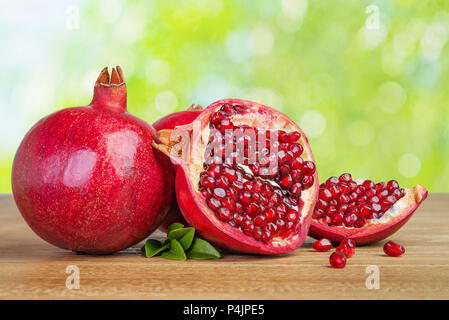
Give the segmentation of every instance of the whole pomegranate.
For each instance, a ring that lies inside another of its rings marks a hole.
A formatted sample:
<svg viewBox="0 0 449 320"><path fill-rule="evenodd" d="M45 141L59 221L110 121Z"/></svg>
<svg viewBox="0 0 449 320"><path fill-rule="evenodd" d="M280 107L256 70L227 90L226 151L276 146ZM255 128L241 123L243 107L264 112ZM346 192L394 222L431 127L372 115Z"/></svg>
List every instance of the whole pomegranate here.
<svg viewBox="0 0 449 320"><path fill-rule="evenodd" d="M187 110L175 112L171 114L165 116L158 120L152 124L155 130L173 129L178 126L188 124L194 121L201 112L202 112L203 108L198 105L191 105ZM174 195L170 209L165 218L158 229L164 232L167 232L168 228L172 223L177 222L184 224L188 224L183 217L178 205L176 199L175 195Z"/></svg>
<svg viewBox="0 0 449 320"><path fill-rule="evenodd" d="M126 108L127 94L121 68L116 66L110 76L107 68L103 69L95 85L93 100L89 106L63 109L44 118L34 125L24 138L16 153L12 170L12 190L17 205L27 223L41 238L58 247L93 254L111 253L128 247L142 240L158 227L170 207L174 176L171 168L161 153L152 149L154 129L144 121L128 113Z"/></svg>
<svg viewBox="0 0 449 320"><path fill-rule="evenodd" d="M192 226L205 238L219 246L235 251L259 254L277 254L286 253L296 249L303 243L308 231L318 191L318 180L314 160L307 138L299 127L285 115L275 109L250 101L234 99L225 99L213 103L197 116L193 122L184 126L177 126L173 129L159 130L157 134L159 142L152 142L154 146L168 155L177 165L175 185L177 201L186 221Z"/></svg>
<svg viewBox="0 0 449 320"><path fill-rule="evenodd" d="M308 234L317 239L326 238L334 242L339 242L349 238L353 240L359 245L372 243L386 238L401 228L411 217L420 204L426 199L428 192L421 184L409 189L400 188L398 182L394 180L376 183L371 180L353 180L352 175L347 172L337 177L331 177L321 184L319 190L319 197L313 215L312 223Z"/></svg>

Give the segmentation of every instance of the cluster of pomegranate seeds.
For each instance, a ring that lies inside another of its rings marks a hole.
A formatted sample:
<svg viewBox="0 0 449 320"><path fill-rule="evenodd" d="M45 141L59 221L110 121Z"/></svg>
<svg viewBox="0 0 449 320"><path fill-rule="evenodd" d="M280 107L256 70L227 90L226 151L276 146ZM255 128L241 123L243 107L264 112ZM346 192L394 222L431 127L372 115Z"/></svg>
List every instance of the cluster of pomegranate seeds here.
<svg viewBox="0 0 449 320"><path fill-rule="evenodd" d="M401 245L392 241L389 241L385 243L383 249L385 253L386 254L393 257L397 257L405 253L405 248Z"/></svg>
<svg viewBox="0 0 449 320"><path fill-rule="evenodd" d="M336 251L331 254L329 258L330 265L335 268L344 268L348 259L354 255L355 251L356 244L354 240L350 239L344 239L339 245L336 249ZM329 239L323 238L311 244L316 251L322 252L326 252L332 249L332 244Z"/></svg>
<svg viewBox="0 0 449 320"><path fill-rule="evenodd" d="M316 241L312 244L312 248L320 252L326 252L332 249L332 244L329 239L323 238L321 239Z"/></svg>
<svg viewBox="0 0 449 320"><path fill-rule="evenodd" d="M391 180L386 183L382 182L376 183L370 180L365 180L360 184L353 180L349 173L344 173L339 178L335 177L331 177L324 183L320 185L319 194L319 198L313 214L313 219L317 220L322 223L329 226L341 226L357 228L363 227L371 219L377 219L381 217L401 198L405 196L405 190L399 187L398 181Z"/></svg>
<svg viewBox="0 0 449 320"><path fill-rule="evenodd" d="M344 239L336 249L336 252L340 252L343 253L346 258L349 258L353 256L355 252L355 250L356 244L354 240L350 239Z"/></svg>
<svg viewBox="0 0 449 320"><path fill-rule="evenodd" d="M310 161L304 161L301 157L303 146L297 142L301 137L300 133L295 131L288 133L281 130L266 131L248 126L235 126L231 120L233 116L249 112L248 108L243 106L224 104L219 110L210 116L210 133L209 142L206 148L204 171L200 174L199 189L205 198L208 206L220 220L238 229L246 235L263 242L268 243L276 236L285 237L294 232L300 218L299 209L302 205L300 198L302 190L310 188L314 182L315 164Z"/></svg>

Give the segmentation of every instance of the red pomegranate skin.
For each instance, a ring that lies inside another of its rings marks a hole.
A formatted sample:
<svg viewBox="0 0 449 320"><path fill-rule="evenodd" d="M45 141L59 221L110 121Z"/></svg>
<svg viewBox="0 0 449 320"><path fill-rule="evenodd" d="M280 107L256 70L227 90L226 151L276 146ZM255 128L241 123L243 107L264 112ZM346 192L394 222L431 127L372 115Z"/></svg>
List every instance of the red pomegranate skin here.
<svg viewBox="0 0 449 320"><path fill-rule="evenodd" d="M123 84L120 90L115 87L96 86L93 100L90 106L69 108L56 112L40 120L26 135L19 147L14 160L12 172L12 189L17 206L28 224L41 238L58 247L66 249L94 254L110 253L124 249L142 240L158 227L168 210L172 195L173 181L172 169L159 158L164 155L154 153L151 146L153 130L150 125L126 111L126 88Z"/></svg>
<svg viewBox="0 0 449 320"><path fill-rule="evenodd" d="M198 106L201 110L192 106L187 110L179 111L165 116L158 120L152 124L153 128L158 131L165 129L173 129L177 126L189 124L189 123L193 122L202 111L202 108ZM188 225L183 216L180 210L176 200L175 192L173 189L173 198L172 203L168 212L166 216L159 227L162 232L167 232L168 228L171 224L176 222ZM164 155L167 161L173 166L175 171L176 164L172 164L169 158Z"/></svg>

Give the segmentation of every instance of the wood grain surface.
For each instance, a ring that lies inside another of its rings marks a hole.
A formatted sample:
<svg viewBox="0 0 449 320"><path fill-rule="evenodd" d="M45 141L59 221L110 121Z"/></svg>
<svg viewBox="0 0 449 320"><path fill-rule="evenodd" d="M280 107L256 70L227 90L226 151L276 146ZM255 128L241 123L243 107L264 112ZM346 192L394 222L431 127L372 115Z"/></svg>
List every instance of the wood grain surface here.
<svg viewBox="0 0 449 320"><path fill-rule="evenodd" d="M319 253L311 249L312 239L308 238L301 248L288 255L273 257L227 254L221 260L203 261L190 260L183 262L166 260L159 257L147 259L140 256L140 244L114 255L102 256L74 255L70 252L53 247L36 236L26 224L17 210L11 195L0 195L0 299L449 299L449 194L431 194L408 223L390 238L406 246L406 254L399 258L387 257L382 250L383 242L359 248L344 269L331 269L328 262L329 253ZM76 265L80 271L80 288L71 290L66 287L66 267ZM380 283L379 289L367 289L366 281L370 274L366 270L370 264L379 267ZM151 237L163 237L160 232Z"/></svg>

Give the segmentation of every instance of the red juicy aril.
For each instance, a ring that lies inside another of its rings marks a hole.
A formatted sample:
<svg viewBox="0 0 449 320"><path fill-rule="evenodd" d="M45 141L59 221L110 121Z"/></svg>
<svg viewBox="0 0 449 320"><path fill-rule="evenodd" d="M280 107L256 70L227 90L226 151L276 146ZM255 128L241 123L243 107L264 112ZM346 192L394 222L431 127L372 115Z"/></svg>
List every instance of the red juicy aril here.
<svg viewBox="0 0 449 320"><path fill-rule="evenodd" d="M385 243L383 249L386 254L390 256L396 257L400 256L405 253L405 248L401 245L392 241L389 241Z"/></svg>
<svg viewBox="0 0 449 320"><path fill-rule="evenodd" d="M203 108L198 105L192 105L186 110L172 113L156 121L152 125L157 131L165 129L173 129L178 126L188 124L194 121L201 112L202 112ZM176 222L186 224L186 223L181 213L175 197L174 195L170 209L160 226L159 229L164 232L167 232L168 228L172 223Z"/></svg>
<svg viewBox="0 0 449 320"><path fill-rule="evenodd" d="M110 76L107 67L102 71L95 85L93 101L88 106L63 109L42 119L27 133L15 155L12 172L12 189L16 203L25 220L40 237L57 247L83 252L98 254L114 252L128 247L147 237L161 223L171 201L174 176L170 164L162 153L152 151L154 129L144 121L128 113L126 109L126 88L121 69L117 67Z"/></svg>
<svg viewBox="0 0 449 320"><path fill-rule="evenodd" d="M340 242L345 239L351 239L356 241L357 245L375 242L386 238L399 229L411 216L420 204L427 196L428 192L423 186L417 185L411 189L400 188L396 180L392 180L386 183L382 182L376 183L370 180L360 181L354 181L349 173L344 173L339 178L331 177L319 187L319 197L313 215L312 223L308 234L316 239L327 238L334 242Z"/></svg>
<svg viewBox="0 0 449 320"><path fill-rule="evenodd" d="M206 109L189 125L178 127L173 130L160 130L157 137L164 143L155 145L171 157L178 164L175 183L177 200L183 215L187 222L198 230L202 236L218 245L236 251L263 254L278 254L292 251L300 246L306 236L317 194L318 185L314 161L307 139L301 129L290 119L278 111L258 103L242 100L227 99L215 102Z"/></svg>

